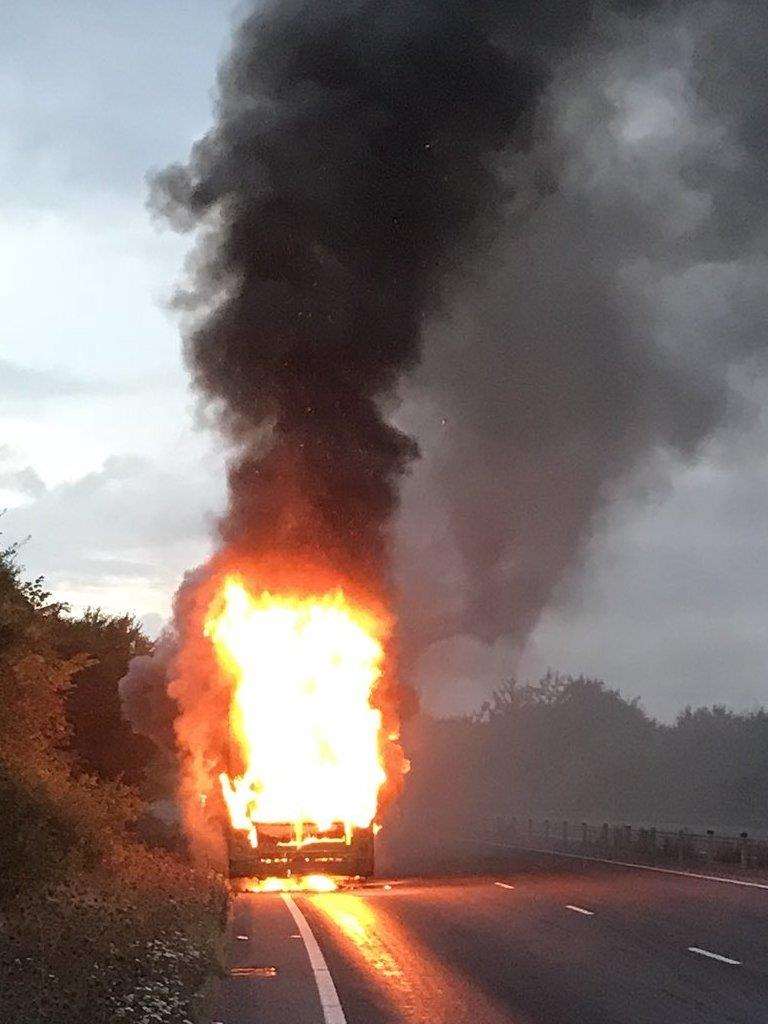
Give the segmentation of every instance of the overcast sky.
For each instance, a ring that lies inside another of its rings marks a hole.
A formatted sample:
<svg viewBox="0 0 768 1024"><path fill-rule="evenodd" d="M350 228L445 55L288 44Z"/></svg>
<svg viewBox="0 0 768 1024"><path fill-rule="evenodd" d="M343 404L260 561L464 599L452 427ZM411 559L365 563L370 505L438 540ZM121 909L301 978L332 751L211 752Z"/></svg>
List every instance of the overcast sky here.
<svg viewBox="0 0 768 1024"><path fill-rule="evenodd" d="M177 324L164 307L190 242L154 225L146 209L146 172L182 158L209 123L215 68L229 34L234 9L229 0L127 0L48 2L32 0L5 10L0 63L4 116L0 131L0 292L4 314L0 334L0 503L8 508L0 523L5 541L25 540L22 557L30 574L44 573L56 595L78 609L90 604L137 614L156 630L182 573L208 553L211 520L223 503L223 455L215 438L197 427L181 361ZM750 421L717 436L686 465L662 454L622 491L596 531L581 571L542 619L522 657L504 638L491 645L462 636L437 644L423 656L418 672L426 703L442 711L476 707L492 687L515 670L524 676L551 668L600 676L666 719L686 703L723 702L746 709L763 702L768 654L768 468L762 384L745 374L736 383L754 410ZM674 140L698 129L686 121L685 82L651 64L636 67L619 104L623 119L613 137L632 150L633 166L643 168L643 153L672 152ZM664 323L681 345L697 325L721 323L724 309L755 299L750 323L765 327L763 265L738 270L739 289L730 287L733 266L711 279L696 269L695 310L682 301L692 288L662 287ZM441 530L439 502L430 500L427 471L416 470L407 484L403 527L415 546ZM696 199L663 185L671 163L646 163L643 175L655 179L660 204L674 197L665 217L697 217ZM402 421L422 424L426 468L429 464L431 423L440 425L440 408L431 419L418 407L418 391L406 392Z"/></svg>

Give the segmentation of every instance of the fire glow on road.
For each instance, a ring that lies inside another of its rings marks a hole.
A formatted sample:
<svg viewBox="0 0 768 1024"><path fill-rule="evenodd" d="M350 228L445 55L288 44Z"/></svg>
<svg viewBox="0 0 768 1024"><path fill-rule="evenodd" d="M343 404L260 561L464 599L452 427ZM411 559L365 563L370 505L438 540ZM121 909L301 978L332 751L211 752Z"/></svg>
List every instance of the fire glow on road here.
<svg viewBox="0 0 768 1024"><path fill-rule="evenodd" d="M354 894L337 893L331 897L315 896L312 900L313 905L323 913L342 933L354 946L357 951L369 966L388 979L402 978L403 973L396 959L391 954L379 933L377 914L365 901Z"/></svg>
<svg viewBox="0 0 768 1024"><path fill-rule="evenodd" d="M317 988L323 1015L324 1024L346 1024L346 1018L334 983L324 957L315 937L304 916L290 895L284 893L282 898L298 929L307 952Z"/></svg>
<svg viewBox="0 0 768 1024"><path fill-rule="evenodd" d="M248 879L244 884L244 891L255 893L322 892L332 892L337 890L338 884L334 878L328 875L314 873L316 874L298 875L285 877L281 876L274 876Z"/></svg>

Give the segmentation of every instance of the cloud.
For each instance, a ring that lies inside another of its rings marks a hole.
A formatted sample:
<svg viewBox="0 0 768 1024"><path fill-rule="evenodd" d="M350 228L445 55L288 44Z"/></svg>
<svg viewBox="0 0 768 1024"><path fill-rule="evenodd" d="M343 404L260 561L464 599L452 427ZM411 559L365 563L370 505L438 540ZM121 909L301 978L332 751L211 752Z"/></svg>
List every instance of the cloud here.
<svg viewBox="0 0 768 1024"><path fill-rule="evenodd" d="M0 400L19 404L63 398L74 398L114 393L116 386L100 381L89 381L77 378L64 368L47 370L35 369L4 359L0 359Z"/></svg>
<svg viewBox="0 0 768 1024"><path fill-rule="evenodd" d="M108 9L89 0L71 0L65 6L56 0L41 0L33 4L16 4L4 11L4 29L0 43L0 79L4 100L4 117L0 132L0 165L7 188L0 187L0 204L18 205L20 191L40 206L60 206L63 196L86 195L108 191L141 191L147 167L178 152L199 127L208 110L208 89L216 57L217 40L225 34L231 0L211 0L191 6L186 0L167 0L159 5L149 0L111 0Z"/></svg>
<svg viewBox="0 0 768 1024"><path fill-rule="evenodd" d="M39 498L46 492L45 484L35 470L29 467L23 469L0 472L0 489L12 491L26 497Z"/></svg>
<svg viewBox="0 0 768 1024"><path fill-rule="evenodd" d="M101 469L48 489L37 487L33 502L8 510L2 520L3 536L11 541L29 537L21 552L29 574L43 573L58 597L78 604L107 602L110 608L157 614L167 612L168 596L185 570L207 551L211 512L218 498L215 483L197 467L180 463L173 469L162 468L145 458L109 457ZM34 480L34 470L21 471L22 480Z"/></svg>

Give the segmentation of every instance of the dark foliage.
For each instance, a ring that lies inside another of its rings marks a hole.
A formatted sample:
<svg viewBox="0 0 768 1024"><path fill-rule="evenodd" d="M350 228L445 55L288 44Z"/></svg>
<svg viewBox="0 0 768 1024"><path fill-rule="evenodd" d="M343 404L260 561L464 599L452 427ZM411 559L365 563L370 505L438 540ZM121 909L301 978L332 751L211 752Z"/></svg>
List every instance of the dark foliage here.
<svg viewBox="0 0 768 1024"><path fill-rule="evenodd" d="M599 680L550 673L535 684L522 686L512 681L504 685L475 717L439 721L422 715L411 723L405 735L413 766L400 812L403 822L421 826L427 819L458 832L498 816L614 820L768 834L768 712L764 709L739 714L720 706L684 710L672 726L650 719L637 700L629 701Z"/></svg>
<svg viewBox="0 0 768 1024"><path fill-rule="evenodd" d="M33 1021L37 1024L110 1024L118 1020L147 1019L179 1023L190 1016L191 995L214 965L225 895L220 879L192 869L177 856L141 845L134 837L134 824L143 808L137 792L115 777L127 766L139 768L143 761L127 730L117 722L117 681L131 653L148 645L133 621L90 612L80 619L70 617L63 606L52 602L41 581L25 582L13 547L0 553L0 818L0 1020ZM66 716L67 702L76 709L74 733ZM118 746L126 739L127 751L108 752L109 743ZM84 764L97 771L84 774Z"/></svg>
<svg viewBox="0 0 768 1024"><path fill-rule="evenodd" d="M121 777L129 783L138 784L143 780L144 768L155 752L154 743L134 732L122 716L118 684L127 671L131 658L151 653L152 645L143 633L140 624L129 615L110 616L97 609L88 609L81 617L61 619L58 624L57 647L64 656L87 653L88 662L73 675L66 702L66 713L72 729L71 748L83 768L105 778Z"/></svg>

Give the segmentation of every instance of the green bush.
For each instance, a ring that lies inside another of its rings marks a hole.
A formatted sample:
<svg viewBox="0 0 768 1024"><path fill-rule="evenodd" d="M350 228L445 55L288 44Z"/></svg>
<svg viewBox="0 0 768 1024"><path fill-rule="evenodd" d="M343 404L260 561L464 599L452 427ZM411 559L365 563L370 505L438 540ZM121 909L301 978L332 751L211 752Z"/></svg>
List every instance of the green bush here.
<svg viewBox="0 0 768 1024"><path fill-rule="evenodd" d="M22 1019L27 1024L109 1024L114 1021L181 1023L190 1019L192 996L211 972L217 971L221 930L226 904L226 890L218 878L195 871L167 854L129 845L101 864L96 872L76 875L38 890L27 890L13 904L6 918L6 942L0 945L0 1020Z"/></svg>
<svg viewBox="0 0 768 1024"><path fill-rule="evenodd" d="M79 673L81 687L88 683L94 721L98 721L100 700L112 709L110 744L120 744L122 732L114 720L115 695L98 687L114 684L123 659L141 639L132 621L90 613L80 625L67 619L64 607L51 602L40 581L24 582L12 548L0 553L0 911L0 1020L31 1024L114 1024L118 1022L182 1024L190 1019L192 996L209 973L216 969L226 906L226 888L218 877L193 869L177 856L140 845L132 831L143 807L137 793L118 778L119 758L87 757L88 732L83 726L76 758L69 746L72 735L65 702ZM128 761L138 774L138 746L133 743ZM101 659L101 674L82 675L95 664L94 655ZM93 774L84 774L80 766L91 763ZM115 637L120 641L119 651L110 655Z"/></svg>

